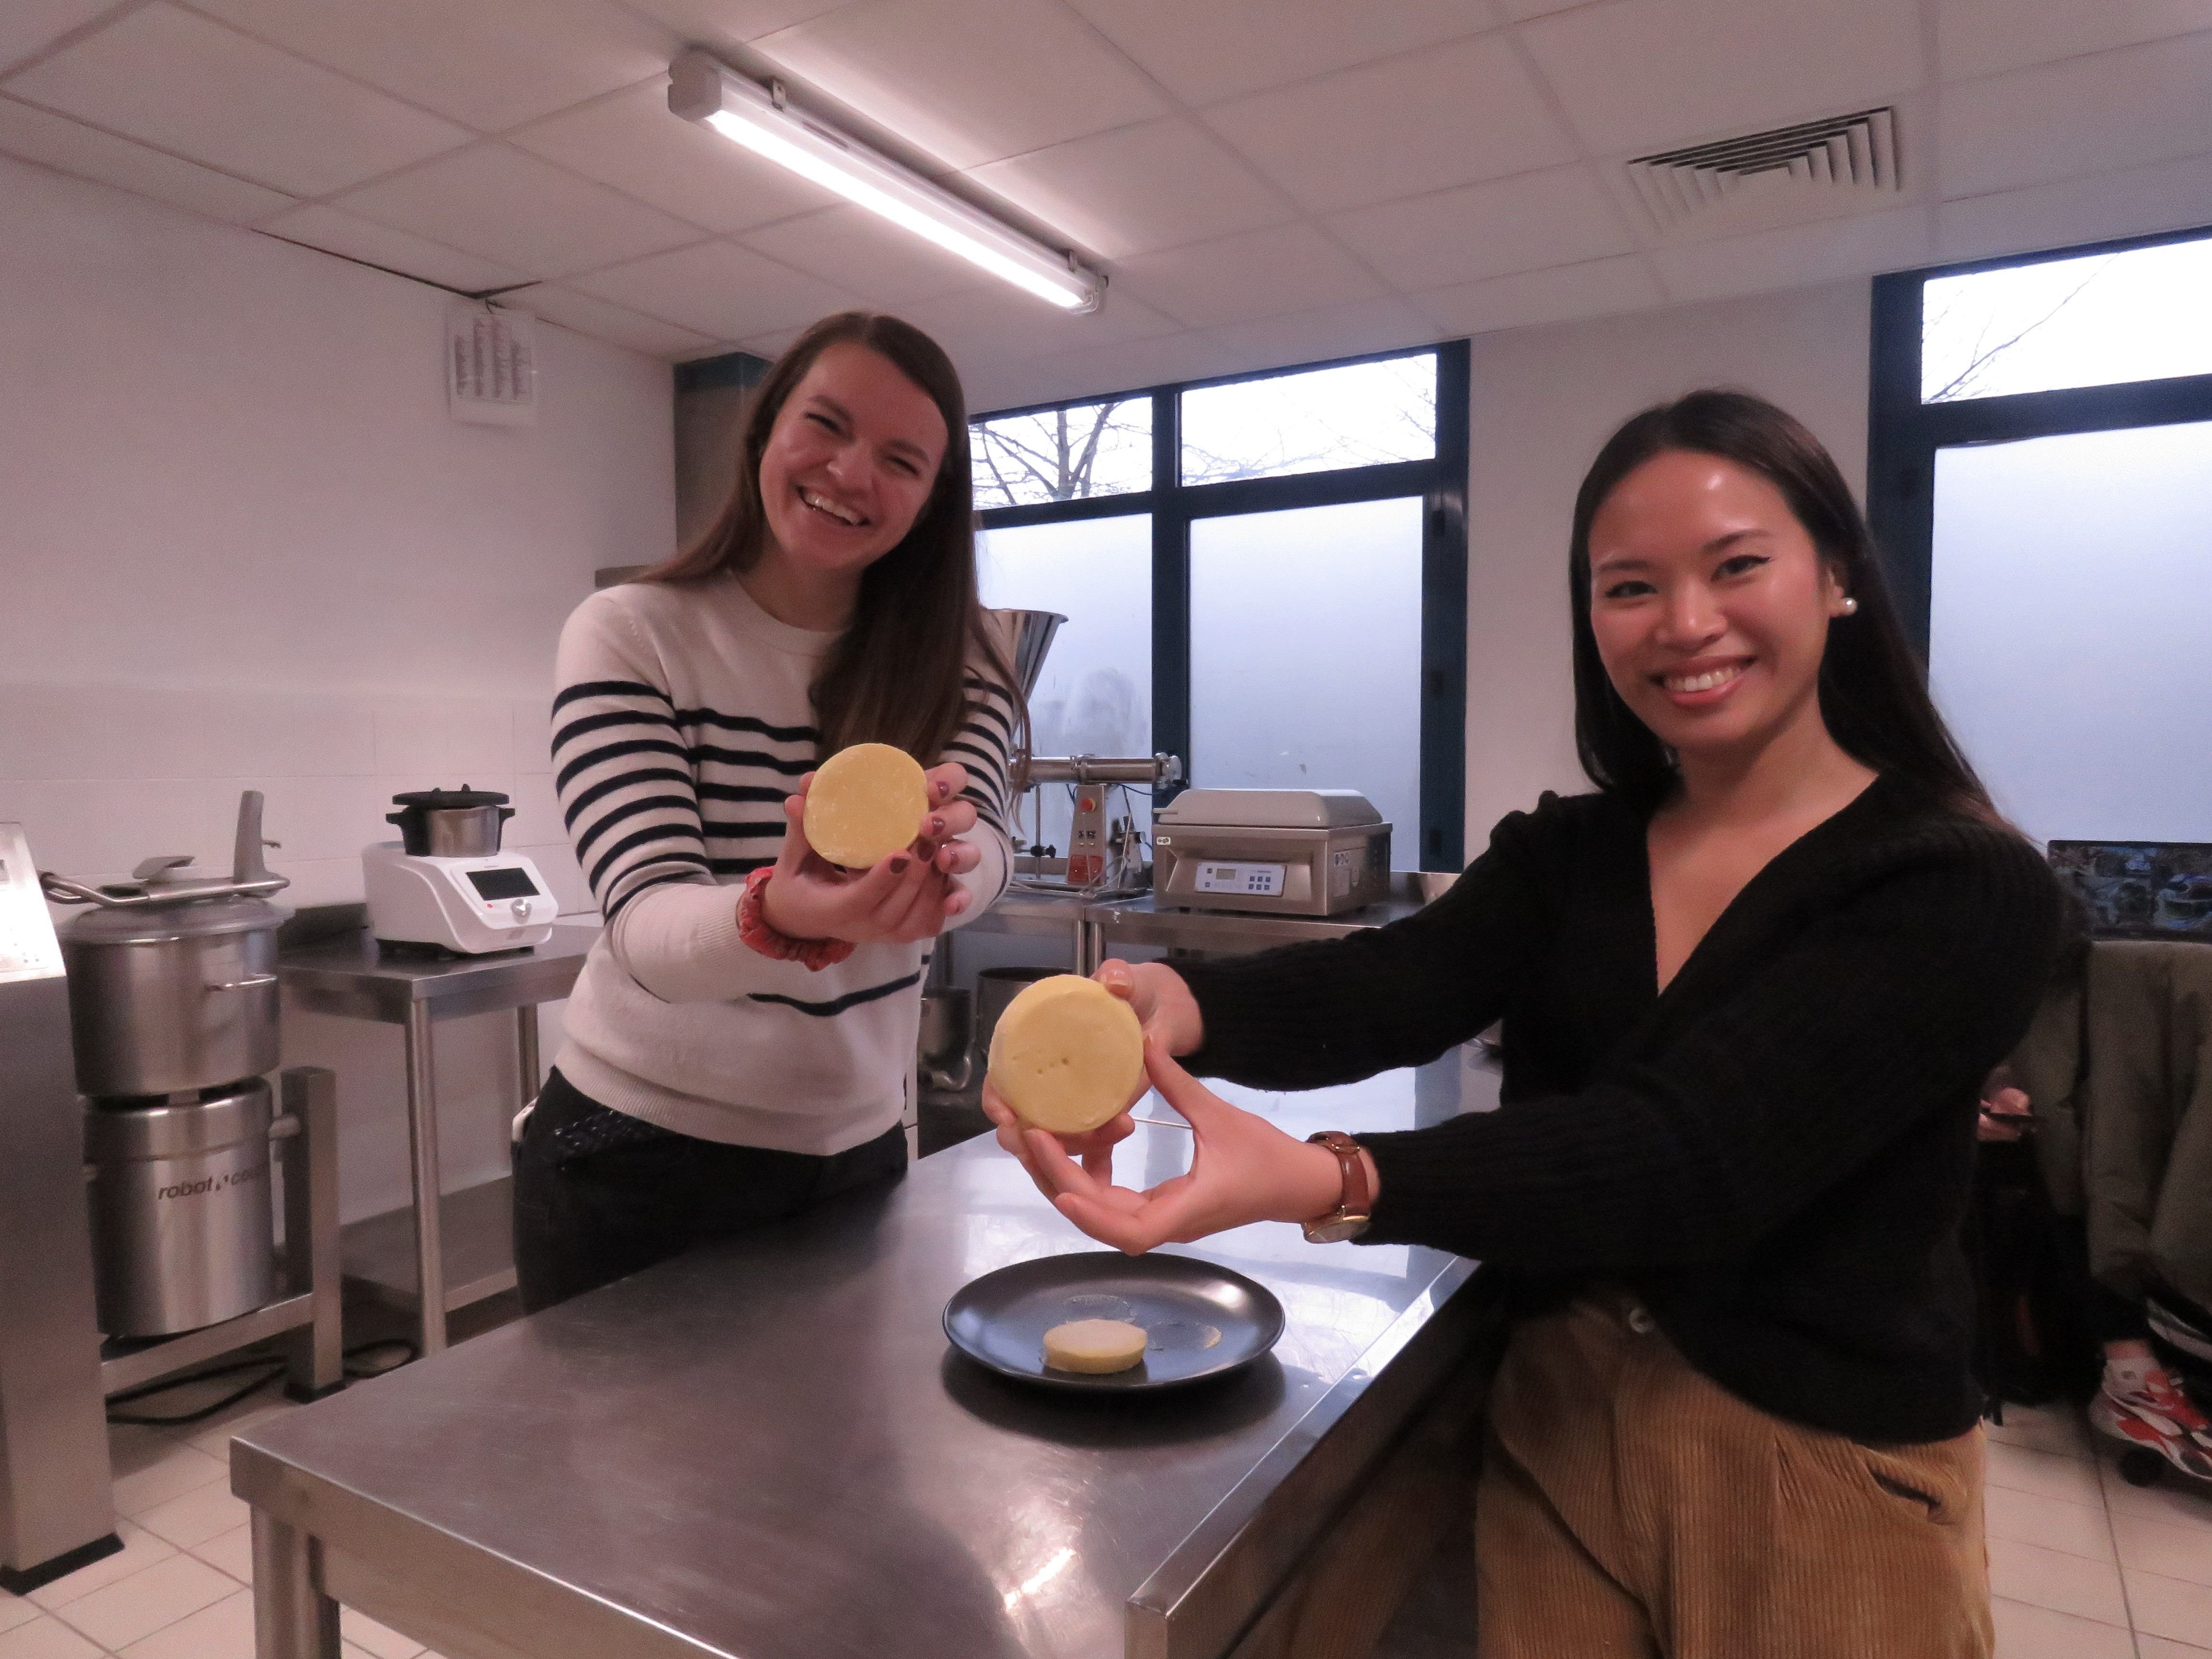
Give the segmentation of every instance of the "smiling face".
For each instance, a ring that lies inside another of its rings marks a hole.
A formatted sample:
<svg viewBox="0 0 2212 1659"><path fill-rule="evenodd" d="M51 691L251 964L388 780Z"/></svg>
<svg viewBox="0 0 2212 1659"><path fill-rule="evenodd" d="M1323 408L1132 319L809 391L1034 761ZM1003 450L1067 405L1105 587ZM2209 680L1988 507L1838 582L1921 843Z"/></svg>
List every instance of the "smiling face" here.
<svg viewBox="0 0 2212 1659"><path fill-rule="evenodd" d="M1844 614L1843 589L1778 488L1756 471L1713 455L1666 450L1627 473L1600 505L1589 525L1590 623L1600 658L1614 688L1637 717L1687 763L1765 744L1798 721L1819 719L1817 680L1830 618Z"/></svg>
<svg viewBox="0 0 2212 1659"><path fill-rule="evenodd" d="M929 501L948 443L948 423L932 397L879 352L848 340L830 346L817 357L777 412L762 455L757 482L771 541L764 556L782 562L781 576L801 583L849 586L870 564L902 542Z"/></svg>

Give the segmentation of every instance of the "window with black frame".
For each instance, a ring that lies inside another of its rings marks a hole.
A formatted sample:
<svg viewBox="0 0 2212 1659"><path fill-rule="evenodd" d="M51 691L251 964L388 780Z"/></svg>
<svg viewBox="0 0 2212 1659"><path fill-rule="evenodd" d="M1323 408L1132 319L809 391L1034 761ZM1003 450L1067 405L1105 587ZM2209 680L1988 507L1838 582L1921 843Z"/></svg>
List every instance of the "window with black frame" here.
<svg viewBox="0 0 2212 1659"><path fill-rule="evenodd" d="M972 427L984 603L1066 615L1031 701L1036 753L1182 756L1188 781L1212 787L1358 789L1391 822L1396 868L1459 869L1462 850L1468 349L1457 341L1431 348L985 416ZM1066 850L1069 804L1045 789L1037 843Z"/></svg>
<svg viewBox="0 0 2212 1659"><path fill-rule="evenodd" d="M2051 844L2212 848L2212 769L2204 765L2212 719L2212 231L2203 230L1876 279L1869 507L1904 605L1928 651L1931 691L2002 810L2029 835ZM2212 896L2212 864L2199 884Z"/></svg>

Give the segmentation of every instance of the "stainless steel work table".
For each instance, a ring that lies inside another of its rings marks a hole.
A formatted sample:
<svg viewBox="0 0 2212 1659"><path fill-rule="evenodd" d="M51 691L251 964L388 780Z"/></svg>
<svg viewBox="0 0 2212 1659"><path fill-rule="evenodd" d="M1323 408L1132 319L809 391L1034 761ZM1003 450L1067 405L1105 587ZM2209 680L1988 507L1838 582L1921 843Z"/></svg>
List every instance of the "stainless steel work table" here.
<svg viewBox="0 0 2212 1659"><path fill-rule="evenodd" d="M277 963L281 985L306 1010L403 1027L410 1152L411 1208L347 1226L341 1248L348 1275L417 1310L421 1352L433 1355L447 1346L446 1315L452 1310L514 1285L508 1182L503 1179L449 1194L441 1190L434 1030L435 1021L489 1012L515 1011L520 1107L533 1098L539 1086L538 1005L567 997L600 929L594 925L556 925L549 941L530 950L469 957L432 959L385 956L366 931L283 951Z"/></svg>
<svg viewBox="0 0 2212 1659"><path fill-rule="evenodd" d="M1087 904L1081 911L1086 938L1079 960L1087 963L1081 971L1089 972L1121 946L1141 945L1238 954L1281 945L1344 937L1400 920L1419 910L1425 901L1402 890L1405 877L1393 876L1401 890L1382 902L1325 917L1181 908L1157 905L1154 895Z"/></svg>
<svg viewBox="0 0 2212 1659"><path fill-rule="evenodd" d="M1210 1659L1231 1651L1379 1464L1407 1462L1408 1424L1473 1416L1457 1397L1491 1322L1468 1261L1426 1248L1306 1245L1291 1227L1248 1227L1188 1249L1268 1285L1290 1316L1275 1352L1232 1379L1149 1398L1057 1395L996 1378L951 1352L939 1322L947 1297L980 1273L1030 1257L1093 1248L1041 1199L1013 1161L985 1139L926 1158L899 1184L700 1250L248 1431L232 1443L232 1489L252 1505L260 1659L337 1659L340 1601L456 1659L1000 1659L1003 1656ZM1224 1090L1302 1134L1321 1127L1399 1127L1452 1114L1468 1074L1456 1052L1430 1067L1298 1096ZM1186 1132L1146 1127L1120 1152L1124 1180L1158 1181L1188 1164Z"/></svg>

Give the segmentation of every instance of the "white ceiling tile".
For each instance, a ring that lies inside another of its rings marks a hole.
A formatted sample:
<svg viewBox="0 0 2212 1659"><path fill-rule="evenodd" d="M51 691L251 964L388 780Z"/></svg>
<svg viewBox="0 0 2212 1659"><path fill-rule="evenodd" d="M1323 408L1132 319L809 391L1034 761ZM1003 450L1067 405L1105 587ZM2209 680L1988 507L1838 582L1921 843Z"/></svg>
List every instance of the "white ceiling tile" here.
<svg viewBox="0 0 2212 1659"><path fill-rule="evenodd" d="M698 229L596 184L583 180L497 141L488 141L341 197L337 204L349 212L547 277L558 277L698 240Z"/></svg>
<svg viewBox="0 0 2212 1659"><path fill-rule="evenodd" d="M1380 295L1386 290L1374 275L1309 223L1297 222L1148 255L1124 263L1119 278L1149 303L1191 326L1203 328Z"/></svg>
<svg viewBox="0 0 2212 1659"><path fill-rule="evenodd" d="M1510 20L1524 21L1564 10L1585 3L1587 0L1493 0L1500 12Z"/></svg>
<svg viewBox="0 0 2212 1659"><path fill-rule="evenodd" d="M256 228L276 237L466 292L481 292L530 280L527 273L320 204L307 204L262 221Z"/></svg>
<svg viewBox="0 0 2212 1659"><path fill-rule="evenodd" d="M1935 256L1929 210L1909 207L1849 220L1826 222L1694 246L1656 249L1650 256L1671 297L1682 301L1726 298L1929 264Z"/></svg>
<svg viewBox="0 0 2212 1659"><path fill-rule="evenodd" d="M1506 40L1496 35L1431 48L1209 109L1203 117L1291 195L1317 212L1401 198L1571 161L1577 154Z"/></svg>
<svg viewBox="0 0 2212 1659"><path fill-rule="evenodd" d="M1473 334L1505 328L1629 313L1663 303L1666 298L1649 264L1640 255L1626 255L1447 287L1413 297L1450 334Z"/></svg>
<svg viewBox="0 0 2212 1659"><path fill-rule="evenodd" d="M574 331L657 357L674 359L698 355L716 343L714 337L667 324L558 285L544 284L514 295L504 303Z"/></svg>
<svg viewBox="0 0 2212 1659"><path fill-rule="evenodd" d="M0 151L68 173L138 193L216 219L242 223L284 209L293 198L33 107L0 97Z"/></svg>
<svg viewBox="0 0 2212 1659"><path fill-rule="evenodd" d="M964 169L1165 113L1164 103L1146 80L1055 0L860 0L823 16L766 37L757 44L765 56L951 167Z"/></svg>
<svg viewBox="0 0 2212 1659"><path fill-rule="evenodd" d="M1069 0L1072 4L1133 58L1187 102L1202 104L1481 32L1498 21L1482 0L1395 0L1386 5L1349 5L1342 0Z"/></svg>
<svg viewBox="0 0 2212 1659"><path fill-rule="evenodd" d="M253 34L482 131L495 132L663 70L683 43L664 25L638 17L605 0L193 0L194 4Z"/></svg>
<svg viewBox="0 0 2212 1659"><path fill-rule="evenodd" d="M720 340L733 340L772 329L808 323L821 316L856 307L856 296L830 283L726 242L711 242L599 270L568 284L586 293Z"/></svg>
<svg viewBox="0 0 2212 1659"><path fill-rule="evenodd" d="M11 0L0 12L0 70L14 65L51 46L56 40L116 8L118 0Z"/></svg>
<svg viewBox="0 0 2212 1659"><path fill-rule="evenodd" d="M709 46L741 45L836 9L848 0L624 0L629 9L659 20L690 43Z"/></svg>
<svg viewBox="0 0 2212 1659"><path fill-rule="evenodd" d="M973 284L997 283L971 264L857 206L846 205L752 231L740 239L741 244L799 270L823 278L874 307L895 307L947 295Z"/></svg>
<svg viewBox="0 0 2212 1659"><path fill-rule="evenodd" d="M1010 202L1101 258L1113 259L1284 222L1296 210L1213 137L1179 116L1087 137L978 168L969 175L980 185Z"/></svg>
<svg viewBox="0 0 2212 1659"><path fill-rule="evenodd" d="M1573 165L1334 216L1329 222L1344 240L1396 287L1407 290L1423 289L1629 252L1635 245L1620 211L1587 167Z"/></svg>
<svg viewBox="0 0 2212 1659"><path fill-rule="evenodd" d="M1524 24L1520 32L1587 144L1597 153L1646 150L1881 103L1917 88L1924 77L1917 0L1612 0Z"/></svg>
<svg viewBox="0 0 2212 1659"><path fill-rule="evenodd" d="M1073 398L1146 388L1153 386L1205 379L1235 372L1235 361L1226 349L1205 333L1186 332L1048 355L1038 361L1037 368L1053 388L1042 395Z"/></svg>
<svg viewBox="0 0 2212 1659"><path fill-rule="evenodd" d="M697 124L669 112L665 76L520 130L509 138L515 145L689 221L725 234L830 205L842 199Z"/></svg>
<svg viewBox="0 0 2212 1659"><path fill-rule="evenodd" d="M2211 28L2212 0L2108 0L2086 4L2083 0L1932 0L1936 20L1938 65L1945 80L1960 80Z"/></svg>
<svg viewBox="0 0 2212 1659"><path fill-rule="evenodd" d="M1180 325L1131 294L1110 286L1104 306L1094 314L1073 315L999 282L988 282L941 298L902 307L905 319L930 334L950 353L957 347L990 357L1049 353L1179 331Z"/></svg>
<svg viewBox="0 0 2212 1659"><path fill-rule="evenodd" d="M1261 370L1430 343L1441 335L1434 322L1406 299L1387 296L1217 327L1206 332L1233 360L1225 373Z"/></svg>
<svg viewBox="0 0 2212 1659"><path fill-rule="evenodd" d="M1938 254L1944 260L1975 259L2166 230L2189 228L2212 221L2212 154L2158 165L1944 203L1937 210Z"/></svg>
<svg viewBox="0 0 2212 1659"><path fill-rule="evenodd" d="M216 168L301 195L321 195L453 148L470 137L464 129L169 4L158 3L129 15L10 79L8 92Z"/></svg>
<svg viewBox="0 0 2212 1659"><path fill-rule="evenodd" d="M1942 194L1959 198L2212 151L2212 33L2159 44L2139 46L1950 86L1942 95L1939 148Z"/></svg>

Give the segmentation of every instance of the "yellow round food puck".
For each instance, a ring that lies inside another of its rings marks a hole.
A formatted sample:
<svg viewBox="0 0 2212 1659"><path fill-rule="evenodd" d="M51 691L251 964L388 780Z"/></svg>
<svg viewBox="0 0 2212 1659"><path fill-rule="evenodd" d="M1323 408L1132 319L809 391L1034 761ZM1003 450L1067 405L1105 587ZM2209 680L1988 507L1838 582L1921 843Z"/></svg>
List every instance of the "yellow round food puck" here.
<svg viewBox="0 0 2212 1659"><path fill-rule="evenodd" d="M868 868L914 842L929 804L926 776L919 763L903 750L881 743L861 743L839 750L819 767L806 793L802 830L816 853L832 863L855 870Z"/></svg>
<svg viewBox="0 0 2212 1659"><path fill-rule="evenodd" d="M1098 1374L1115 1372L1133 1367L1143 1358L1148 1341L1146 1331L1124 1321L1091 1319L1064 1323L1046 1331L1042 1341L1044 1362L1048 1368L1066 1371Z"/></svg>
<svg viewBox="0 0 2212 1659"><path fill-rule="evenodd" d="M1032 983L1014 998L997 1020L990 1047L988 1074L1000 1096L1027 1122L1054 1133L1077 1134L1097 1128L1124 1109L1139 1090L1145 1075L1142 1030L1129 1004L1090 978L1062 974Z"/></svg>

